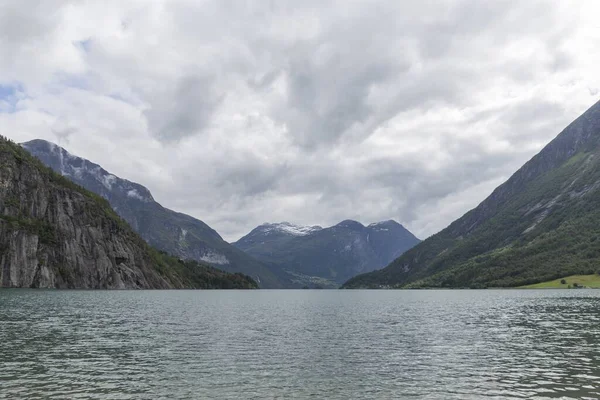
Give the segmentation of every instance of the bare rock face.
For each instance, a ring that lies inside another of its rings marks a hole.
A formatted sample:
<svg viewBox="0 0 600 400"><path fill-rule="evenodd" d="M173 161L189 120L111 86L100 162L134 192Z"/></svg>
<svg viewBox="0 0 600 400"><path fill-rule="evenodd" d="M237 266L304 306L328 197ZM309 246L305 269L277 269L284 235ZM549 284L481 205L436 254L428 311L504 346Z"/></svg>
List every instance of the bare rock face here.
<svg viewBox="0 0 600 400"><path fill-rule="evenodd" d="M153 267L145 248L126 225L100 200L85 194L73 187L66 186L47 170L41 169L34 160L14 150L15 145L3 141L0 150L0 280L2 287L83 288L172 288L174 282L167 282Z"/></svg>
<svg viewBox="0 0 600 400"><path fill-rule="evenodd" d="M113 289L164 288L256 288L256 283L250 278L241 274L231 274L197 262L180 260L151 248L131 227L114 212L107 201L77 185L48 168L18 145L0 137L0 287Z"/></svg>
<svg viewBox="0 0 600 400"><path fill-rule="evenodd" d="M47 141L37 139L22 144L23 148L57 173L108 201L113 210L122 218L151 246L185 260L194 260L200 263L209 264L219 269L231 272L240 272L255 278L266 288L281 288L283 284L268 267L223 240L219 234L205 223L190 216L170 210L161 206L146 187L111 174L99 165L70 153L62 147Z"/></svg>

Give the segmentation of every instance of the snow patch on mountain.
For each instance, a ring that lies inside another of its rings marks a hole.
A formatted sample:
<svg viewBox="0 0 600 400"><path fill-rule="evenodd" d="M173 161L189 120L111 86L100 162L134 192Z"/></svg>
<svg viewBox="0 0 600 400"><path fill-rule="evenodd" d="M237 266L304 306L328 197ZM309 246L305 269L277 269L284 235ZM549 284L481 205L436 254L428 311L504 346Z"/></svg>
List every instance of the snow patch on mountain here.
<svg viewBox="0 0 600 400"><path fill-rule="evenodd" d="M127 191L127 197L139 200L145 202L149 202L150 200L142 195L135 189L132 189Z"/></svg>
<svg viewBox="0 0 600 400"><path fill-rule="evenodd" d="M284 233L293 236L305 236L313 233L323 229L319 226L301 226L292 224L288 222L282 222L280 223L266 223L260 226L262 232L266 234L275 233Z"/></svg>
<svg viewBox="0 0 600 400"><path fill-rule="evenodd" d="M69 162L75 159L80 159L72 155L67 151L59 146L51 142L47 142L48 146L50 152L58 155L59 162L60 166L60 174L65 175L77 176L74 174L81 174L80 169L73 167Z"/></svg>
<svg viewBox="0 0 600 400"><path fill-rule="evenodd" d="M226 265L230 263L226 256L222 254L209 250L199 259L207 263L219 265Z"/></svg>
<svg viewBox="0 0 600 400"><path fill-rule="evenodd" d="M385 225L389 226L391 224L397 224L395 221L391 220L385 220L387 221L382 221L369 224L368 227L387 226Z"/></svg>
<svg viewBox="0 0 600 400"><path fill-rule="evenodd" d="M101 181L101 182L108 190L112 190L112 188L117 179L116 176L112 175L113 174L110 174L102 176Z"/></svg>
<svg viewBox="0 0 600 400"><path fill-rule="evenodd" d="M86 172L86 171L85 167L77 167L71 166L71 171L70 173L65 171L62 172L62 175L68 175L72 176L76 178L80 178L82 177L84 172Z"/></svg>
<svg viewBox="0 0 600 400"><path fill-rule="evenodd" d="M185 229L181 228L181 233L179 237L179 242L180 246L184 246L188 243L186 243L186 239L188 231Z"/></svg>
<svg viewBox="0 0 600 400"><path fill-rule="evenodd" d="M388 221L383 221L369 224L368 227L369 228L373 230L380 231L389 231L390 229L389 230L390 227L399 225L398 223L393 220L386 220Z"/></svg>

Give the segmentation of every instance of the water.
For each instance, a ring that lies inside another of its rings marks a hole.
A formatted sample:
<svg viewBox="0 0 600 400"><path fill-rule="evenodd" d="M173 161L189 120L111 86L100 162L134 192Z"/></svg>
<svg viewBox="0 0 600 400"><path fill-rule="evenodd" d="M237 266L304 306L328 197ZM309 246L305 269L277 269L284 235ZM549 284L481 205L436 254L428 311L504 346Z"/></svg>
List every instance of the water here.
<svg viewBox="0 0 600 400"><path fill-rule="evenodd" d="M0 291L0 398L184 399L209 398L440 398L595 398L600 396L600 291L585 290L539 291L512 290L418 291L63 291L5 290Z"/></svg>

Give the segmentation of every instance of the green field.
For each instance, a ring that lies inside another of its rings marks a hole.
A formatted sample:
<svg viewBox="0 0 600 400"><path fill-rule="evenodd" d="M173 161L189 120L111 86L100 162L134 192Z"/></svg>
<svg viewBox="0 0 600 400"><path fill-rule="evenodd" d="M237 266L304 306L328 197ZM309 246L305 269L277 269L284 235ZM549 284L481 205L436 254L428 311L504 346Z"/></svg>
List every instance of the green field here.
<svg viewBox="0 0 600 400"><path fill-rule="evenodd" d="M524 286L519 287L522 288L533 289L556 288L564 288L566 289L570 287L573 288L576 284L579 286L583 286L587 288L600 288L600 275L596 274L590 275L574 275L550 281ZM560 283L564 279L566 283Z"/></svg>

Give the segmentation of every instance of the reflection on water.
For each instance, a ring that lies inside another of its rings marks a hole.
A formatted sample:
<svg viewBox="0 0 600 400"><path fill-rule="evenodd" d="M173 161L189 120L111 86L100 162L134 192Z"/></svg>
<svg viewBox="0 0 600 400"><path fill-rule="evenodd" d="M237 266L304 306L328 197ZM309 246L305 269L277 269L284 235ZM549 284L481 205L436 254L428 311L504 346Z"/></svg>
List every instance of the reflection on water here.
<svg viewBox="0 0 600 400"><path fill-rule="evenodd" d="M278 397L363 398L421 397L426 398L596 398L600 396L600 291L583 290L563 291L474 290L454 291L51 291L5 290L0 292L0 397L129 399L146 398L274 398Z"/></svg>

